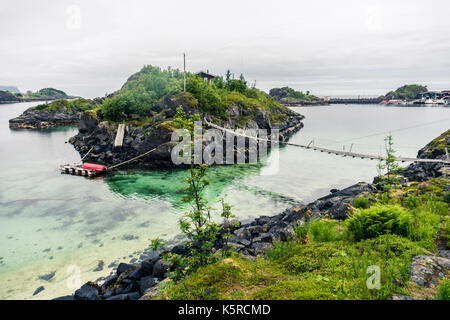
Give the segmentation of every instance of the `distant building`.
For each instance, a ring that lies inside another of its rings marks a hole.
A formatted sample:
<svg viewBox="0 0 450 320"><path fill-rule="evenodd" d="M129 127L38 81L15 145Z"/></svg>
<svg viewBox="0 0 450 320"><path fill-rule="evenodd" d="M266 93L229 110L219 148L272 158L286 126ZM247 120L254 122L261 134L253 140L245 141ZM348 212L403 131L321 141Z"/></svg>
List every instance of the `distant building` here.
<svg viewBox="0 0 450 320"><path fill-rule="evenodd" d="M427 92L419 93L416 98L419 99L439 99L443 98L446 94L445 95L445 91L440 92L434 91L429 91Z"/></svg>
<svg viewBox="0 0 450 320"><path fill-rule="evenodd" d="M196 75L200 77L209 82L215 79L217 77L209 73L209 70L206 71L208 72L199 71L201 72L196 73Z"/></svg>

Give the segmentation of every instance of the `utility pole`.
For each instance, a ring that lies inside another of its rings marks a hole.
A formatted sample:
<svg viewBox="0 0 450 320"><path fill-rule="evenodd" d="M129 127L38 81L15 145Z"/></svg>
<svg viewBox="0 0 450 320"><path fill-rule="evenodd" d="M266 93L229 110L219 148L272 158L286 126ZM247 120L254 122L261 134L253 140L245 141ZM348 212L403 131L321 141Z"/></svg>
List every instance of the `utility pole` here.
<svg viewBox="0 0 450 320"><path fill-rule="evenodd" d="M186 64L185 53L183 53L184 67L184 92L186 92Z"/></svg>

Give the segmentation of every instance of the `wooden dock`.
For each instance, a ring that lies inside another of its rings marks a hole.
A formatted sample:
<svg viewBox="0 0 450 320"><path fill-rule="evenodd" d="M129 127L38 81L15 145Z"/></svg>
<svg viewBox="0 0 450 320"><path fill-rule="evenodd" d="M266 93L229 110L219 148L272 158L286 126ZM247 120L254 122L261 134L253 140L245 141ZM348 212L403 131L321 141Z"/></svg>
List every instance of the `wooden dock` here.
<svg viewBox="0 0 450 320"><path fill-rule="evenodd" d="M91 177L97 176L98 175L102 173L102 172L95 170L86 169L81 167L81 165L73 165L67 164L65 165L61 165L60 167L61 173L76 175Z"/></svg>
<svg viewBox="0 0 450 320"><path fill-rule="evenodd" d="M122 147L123 143L124 133L124 127L125 127L124 123L120 123L122 124L119 124L116 136L115 138L114 147Z"/></svg>

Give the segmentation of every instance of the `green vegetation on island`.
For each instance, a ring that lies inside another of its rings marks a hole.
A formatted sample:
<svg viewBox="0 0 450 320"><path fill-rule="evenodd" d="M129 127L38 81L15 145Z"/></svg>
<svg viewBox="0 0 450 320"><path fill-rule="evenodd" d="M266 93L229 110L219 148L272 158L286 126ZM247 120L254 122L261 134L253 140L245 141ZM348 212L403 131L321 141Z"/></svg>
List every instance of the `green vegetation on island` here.
<svg viewBox="0 0 450 320"><path fill-rule="evenodd" d="M274 88L269 91L270 96L271 96L277 101L284 104L316 104L320 102L320 98L316 96L312 95L307 90L305 94L301 91L297 91L289 87L283 87L281 88Z"/></svg>
<svg viewBox="0 0 450 320"><path fill-rule="evenodd" d="M29 93L28 96L29 99L38 99L55 98L60 99L65 98L69 98L69 96L63 91L52 88L43 88L33 93Z"/></svg>
<svg viewBox="0 0 450 320"><path fill-rule="evenodd" d="M383 98L386 99L395 99L410 100L415 99L418 94L421 93L426 92L428 91L427 86L420 85L416 84L413 84L409 85L405 85L393 91L388 92Z"/></svg>
<svg viewBox="0 0 450 320"><path fill-rule="evenodd" d="M262 108L266 110L281 109L280 105L269 95L253 87L248 87L247 83L242 75L237 79L233 79L229 70L225 77L215 77L211 82L191 73L186 73L186 93L183 92L183 74L177 69L171 69L163 70L158 67L147 65L139 72L130 77L121 89L112 97L106 99L99 114L107 120L120 120L134 114L142 117L151 116L154 105L167 95L173 95L187 103L190 107L220 117L226 117L225 111L231 106L237 104L250 111L256 108Z"/></svg>

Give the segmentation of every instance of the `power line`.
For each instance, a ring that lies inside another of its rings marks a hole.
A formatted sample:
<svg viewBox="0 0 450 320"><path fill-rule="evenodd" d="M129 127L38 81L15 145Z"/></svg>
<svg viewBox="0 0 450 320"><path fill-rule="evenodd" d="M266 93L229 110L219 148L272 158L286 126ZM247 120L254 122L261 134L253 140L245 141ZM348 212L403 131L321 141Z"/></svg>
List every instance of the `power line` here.
<svg viewBox="0 0 450 320"><path fill-rule="evenodd" d="M376 133L364 136L348 139L337 141L334 142L338 143L347 142L361 139L374 136L381 135L389 133L394 132L411 129L414 128L421 127L429 125L446 121L450 121L450 118L446 118L446 119L439 120L423 124L412 126L396 129L383 132Z"/></svg>

